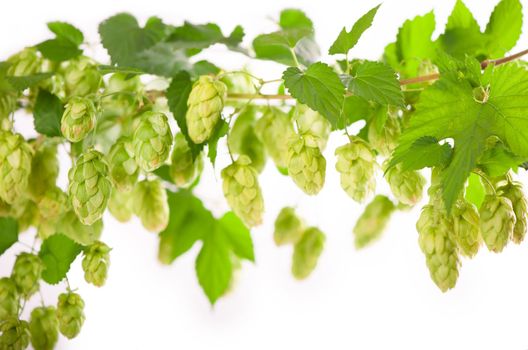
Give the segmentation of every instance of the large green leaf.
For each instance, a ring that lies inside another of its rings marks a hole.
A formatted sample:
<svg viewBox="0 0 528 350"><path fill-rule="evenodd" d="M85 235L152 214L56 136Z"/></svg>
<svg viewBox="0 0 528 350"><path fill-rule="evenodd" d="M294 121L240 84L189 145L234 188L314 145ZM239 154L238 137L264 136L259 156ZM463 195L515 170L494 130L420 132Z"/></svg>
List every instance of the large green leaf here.
<svg viewBox="0 0 528 350"><path fill-rule="evenodd" d="M14 219L10 217L0 217L0 256L15 243L18 241L18 222Z"/></svg>
<svg viewBox="0 0 528 350"><path fill-rule="evenodd" d="M387 65L379 62L366 61L356 65L353 69L352 75L347 85L348 90L355 95L362 97L367 100L374 101L384 105L390 105L403 106L403 96L398 79L393 69Z"/></svg>
<svg viewBox="0 0 528 350"><path fill-rule="evenodd" d="M10 85L16 90L22 91L26 89L34 86L44 81L45 80L50 78L54 73L36 73L31 75L23 76L6 76L5 78Z"/></svg>
<svg viewBox="0 0 528 350"><path fill-rule="evenodd" d="M523 15L522 10L522 6L520 0L501 0L495 8L485 29L485 34L487 38L486 44L489 56L492 58L499 58L514 47L518 40L522 32Z"/></svg>
<svg viewBox="0 0 528 350"><path fill-rule="evenodd" d="M39 255L44 265L44 269L42 273L42 279L48 283L52 284L56 284L63 280L70 268L71 264L75 259L79 253L83 250L83 246L73 241L69 238L61 234L55 234L44 240L40 249Z"/></svg>
<svg viewBox="0 0 528 350"><path fill-rule="evenodd" d="M225 234L233 252L239 257L254 262L255 256L254 257L253 243L251 239L250 232L239 218L232 212L227 212L223 217L218 220L218 224L222 232Z"/></svg>
<svg viewBox="0 0 528 350"><path fill-rule="evenodd" d="M41 134L48 136L61 136L61 120L64 108L60 99L51 93L45 90L40 90L34 107L34 120L35 130Z"/></svg>
<svg viewBox="0 0 528 350"><path fill-rule="evenodd" d="M279 31L267 34L263 34L256 37L253 42L253 47L256 57L262 59L271 60L288 65L295 65L296 63L293 57L292 50L294 51L299 61L304 64L308 64L316 59L319 55L319 51L318 47L313 40L313 29L309 28L288 28Z"/></svg>

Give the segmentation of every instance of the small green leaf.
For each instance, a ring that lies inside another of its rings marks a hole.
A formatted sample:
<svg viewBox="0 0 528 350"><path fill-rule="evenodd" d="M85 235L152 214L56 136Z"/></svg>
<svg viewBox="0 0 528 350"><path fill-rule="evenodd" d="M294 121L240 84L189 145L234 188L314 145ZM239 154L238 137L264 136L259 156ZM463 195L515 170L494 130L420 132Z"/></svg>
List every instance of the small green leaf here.
<svg viewBox="0 0 528 350"><path fill-rule="evenodd" d="M84 40L84 36L82 32L74 26L68 23L64 22L49 22L47 25L50 30L59 38L63 38L68 40L74 44L78 46L82 44Z"/></svg>
<svg viewBox="0 0 528 350"><path fill-rule="evenodd" d="M342 116L337 124L337 129L342 129L349 125L360 120L365 120L369 118L373 111L373 109L369 102L363 98L359 96L354 95L350 95L345 97L344 101L343 110Z"/></svg>
<svg viewBox="0 0 528 350"><path fill-rule="evenodd" d="M18 222L14 219L10 217L0 217L0 256L15 243L18 241Z"/></svg>
<svg viewBox="0 0 528 350"><path fill-rule="evenodd" d="M368 100L377 102L386 105L390 105L403 106L403 95L395 72L387 65L377 62L367 61L357 65L354 69L353 74L347 85L348 90L354 94L362 97Z"/></svg>
<svg viewBox="0 0 528 350"><path fill-rule="evenodd" d="M30 87L34 86L51 77L54 73L36 73L36 74L25 76L7 76L6 79L13 88L17 90L22 91Z"/></svg>
<svg viewBox="0 0 528 350"><path fill-rule="evenodd" d="M301 29L299 28L313 29L313 23L311 19L307 17L303 11L296 9L286 9L281 11L280 15L279 24L282 29L296 29L294 28Z"/></svg>
<svg viewBox="0 0 528 350"><path fill-rule="evenodd" d="M442 167L448 164L449 160L452 155L452 149L448 143L440 145L435 137L424 136L416 140L412 145L408 152L403 155L392 158L389 167L391 167L399 163L403 164L401 169L405 171L410 170L418 170L427 167Z"/></svg>
<svg viewBox="0 0 528 350"><path fill-rule="evenodd" d="M69 40L62 37L58 37L54 39L47 40L37 45L38 50L41 52L44 57L53 61L64 61L72 59L82 54L82 50L78 48L77 44L73 43Z"/></svg>
<svg viewBox="0 0 528 350"><path fill-rule="evenodd" d="M41 134L52 137L62 135L60 128L61 126L61 120L64 108L60 99L56 96L45 90L40 90L34 107L34 120L35 130Z"/></svg>
<svg viewBox="0 0 528 350"><path fill-rule="evenodd" d="M195 49L191 54L196 54L202 49L206 48L214 44L220 43L233 48L240 44L244 36L244 32L242 26L237 26L228 37L224 36L219 26L213 23L201 24L198 25L187 22L185 22L183 26L177 27L172 30L171 34L167 40L168 42L178 44L178 48L191 49Z"/></svg>
<svg viewBox="0 0 528 350"><path fill-rule="evenodd" d="M217 154L217 148L219 140L226 135L229 130L229 124L222 119L221 119L216 126L214 131L211 137L207 142L208 148L208 157L214 167Z"/></svg>
<svg viewBox="0 0 528 350"><path fill-rule="evenodd" d="M239 218L232 212L227 212L223 217L218 220L218 224L230 243L233 251L238 257L254 262L255 261L253 245L250 232Z"/></svg>
<svg viewBox="0 0 528 350"><path fill-rule="evenodd" d="M479 159L477 166L489 176L494 177L502 176L511 169L515 169L522 163L527 160L517 156L507 149L503 143L498 143L493 147L485 151Z"/></svg>
<svg viewBox="0 0 528 350"><path fill-rule="evenodd" d="M319 49L313 38L313 29L309 28L291 28L272 33L259 35L253 40L253 47L256 57L261 59L272 60L284 64L292 66L296 64L291 51L294 50L299 61L303 64L308 64L316 59L319 55Z"/></svg>
<svg viewBox="0 0 528 350"><path fill-rule="evenodd" d="M50 284L56 284L63 280L70 268L71 263L74 261L78 254L82 251L83 247L62 234L54 234L45 240L42 244L39 255L44 265L44 269L42 273L42 279Z"/></svg>
<svg viewBox="0 0 528 350"><path fill-rule="evenodd" d="M478 208L480 208L486 194L486 191L484 186L482 183L480 176L474 173L470 173L468 180L468 183L466 187L465 195L465 199L476 206Z"/></svg>

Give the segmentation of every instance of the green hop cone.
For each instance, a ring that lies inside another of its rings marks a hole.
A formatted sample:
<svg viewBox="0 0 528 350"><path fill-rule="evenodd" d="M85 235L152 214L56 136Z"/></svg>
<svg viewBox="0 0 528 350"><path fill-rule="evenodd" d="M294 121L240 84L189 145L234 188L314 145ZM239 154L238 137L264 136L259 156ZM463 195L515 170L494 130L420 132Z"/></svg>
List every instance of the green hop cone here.
<svg viewBox="0 0 528 350"><path fill-rule="evenodd" d="M108 204L108 208L110 212L117 220L121 222L125 222L129 221L132 217L133 213L132 203L133 195L133 191L124 192L120 191L112 191Z"/></svg>
<svg viewBox="0 0 528 350"><path fill-rule="evenodd" d="M320 192L320 191L324 185L326 169L326 161L318 147L310 147L306 145L304 140L299 137L291 138L288 148L288 173L299 188L309 195L315 195Z"/></svg>
<svg viewBox="0 0 528 350"><path fill-rule="evenodd" d="M136 184L133 195L133 201L132 205L134 213L139 217L144 227L151 232L160 232L167 227L169 219L169 209L167 199L167 194L161 182L157 179L151 180L146 179Z"/></svg>
<svg viewBox="0 0 528 350"><path fill-rule="evenodd" d="M292 273L295 278L300 279L304 279L308 277L315 268L324 247L325 237L324 233L316 227L311 227L306 229L301 238L295 245L294 248L292 263Z"/></svg>
<svg viewBox="0 0 528 350"><path fill-rule="evenodd" d="M126 137L122 137L111 147L107 157L109 168L109 174L113 184L114 184L119 191L131 191L138 179L139 173L139 168L134 157L133 146L130 140Z"/></svg>
<svg viewBox="0 0 528 350"><path fill-rule="evenodd" d="M192 184L203 170L203 156L201 152L194 160L193 158L193 154L183 134L181 133L176 133L174 147L171 156L171 163L169 170L170 175L177 187L184 187Z"/></svg>
<svg viewBox="0 0 528 350"><path fill-rule="evenodd" d="M147 111L140 116L140 120L135 130L133 137L133 146L135 158L137 163L144 171L151 172L158 168L168 159L171 146L172 146L173 138L168 121L167 116L162 113Z"/></svg>
<svg viewBox="0 0 528 350"><path fill-rule="evenodd" d="M371 243L380 237L388 222L395 208L394 204L388 197L381 195L377 195L366 207L364 211L357 221L353 230L355 238L355 245L358 249L362 248Z"/></svg>
<svg viewBox="0 0 528 350"><path fill-rule="evenodd" d="M15 317L12 317L0 323L0 350L22 350L26 349L29 345L30 339L29 327L27 322L19 319Z"/></svg>
<svg viewBox="0 0 528 350"><path fill-rule="evenodd" d="M39 211L41 216L45 218L56 218L66 212L68 208L68 197L60 188L55 186L46 191L37 204Z"/></svg>
<svg viewBox="0 0 528 350"><path fill-rule="evenodd" d="M475 205L465 200L460 199L456 203L452 211L453 219L453 237L462 255L472 258L477 253L481 243L480 230L480 219L478 211Z"/></svg>
<svg viewBox="0 0 528 350"><path fill-rule="evenodd" d="M39 290L39 280L41 277L43 266L41 259L36 255L28 253L22 253L17 256L14 264L11 277L16 286L19 293L27 299Z"/></svg>
<svg viewBox="0 0 528 350"><path fill-rule="evenodd" d="M13 204L17 200L25 196L28 185L28 181L31 170L32 149L20 134L14 134L10 132L6 132L0 131L0 198L9 204Z"/></svg>
<svg viewBox="0 0 528 350"><path fill-rule="evenodd" d="M59 295L58 299L57 312L60 333L67 337L69 339L73 339L79 334L85 320L84 309L85 304L80 295L72 292L68 292Z"/></svg>
<svg viewBox="0 0 528 350"><path fill-rule="evenodd" d="M16 54L8 58L7 61L10 65L7 71L7 76L17 76L15 77L28 76L37 73L41 65L41 60L37 52L36 48L29 47L24 49Z"/></svg>
<svg viewBox="0 0 528 350"><path fill-rule="evenodd" d="M90 225L84 225L79 219L74 211L70 210L63 215L60 219L57 225L57 231L62 233L74 241L82 245L89 245L93 243L100 238L102 232L103 226L102 220L99 220L94 223Z"/></svg>
<svg viewBox="0 0 528 350"><path fill-rule="evenodd" d="M103 242L97 241L85 249L84 254L84 258L82 261L82 266L86 282L90 283L98 287L102 286L105 284L110 263L110 257L109 253L111 249L105 244Z"/></svg>
<svg viewBox="0 0 528 350"><path fill-rule="evenodd" d="M294 244L298 242L302 235L304 231L303 224L301 220L296 214L294 208L290 207L284 207L279 213L275 221L274 228L274 240L277 246L288 244L290 243Z"/></svg>
<svg viewBox="0 0 528 350"><path fill-rule="evenodd" d="M223 181L223 190L225 198L235 214L240 217L245 224L249 227L257 226L262 223L262 217L264 209L264 204L262 195L258 180L258 174L251 164L251 159L245 155L241 155L236 161L222 170L221 174Z"/></svg>
<svg viewBox="0 0 528 350"><path fill-rule="evenodd" d="M515 224L512 237L512 241L518 244L522 242L526 234L528 221L528 203L522 187L521 183L516 181L512 181L504 186L499 188L498 191L500 191L504 197L508 198L511 201L516 220L515 219Z"/></svg>
<svg viewBox="0 0 528 350"><path fill-rule="evenodd" d="M12 279L7 277L0 278L0 322L7 320L9 317L13 317L17 316L18 310L18 294L16 286Z"/></svg>
<svg viewBox="0 0 528 350"><path fill-rule="evenodd" d="M263 170L266 160L266 156L264 146L257 136L254 129L255 121L256 108L249 106L238 116L229 133L227 142L231 151L232 152L239 155L246 155L251 159L252 165L259 173Z"/></svg>
<svg viewBox="0 0 528 350"><path fill-rule="evenodd" d="M120 117L128 116L132 115L139 106L139 96L141 95L143 88L139 75L130 77L125 73L116 73L112 74L104 91L104 95L108 96L102 101L104 114L109 116Z"/></svg>
<svg viewBox="0 0 528 350"><path fill-rule="evenodd" d="M305 140L305 144L309 147L318 147L322 152L325 149L331 129L331 123L319 113L302 104L298 104L295 109L294 116L298 129L298 133Z"/></svg>
<svg viewBox="0 0 528 350"><path fill-rule="evenodd" d="M375 177L375 172L377 165L374 152L366 142L357 137L352 137L349 143L338 148L334 151L337 157L336 168L340 175L341 186L351 198L358 202L363 202L368 196L374 192L376 184Z"/></svg>
<svg viewBox="0 0 528 350"><path fill-rule="evenodd" d="M502 251L512 237L516 221L515 213L513 209L512 202L508 198L496 195L486 195L480 209L480 228L482 237L489 250L497 253Z"/></svg>
<svg viewBox="0 0 528 350"><path fill-rule="evenodd" d="M97 120L96 109L92 101L87 98L77 96L68 101L61 119L61 131L64 137L71 142L78 142L84 139L93 129Z"/></svg>
<svg viewBox="0 0 528 350"><path fill-rule="evenodd" d="M57 145L53 144L43 144L38 146L34 144L35 152L31 161L31 175L28 180L28 186L27 190L29 195L34 201L38 201L49 189L56 186L56 182L59 172L59 162L57 156Z"/></svg>
<svg viewBox="0 0 528 350"><path fill-rule="evenodd" d="M411 171L413 170L406 171L402 170L401 164L397 164L386 171L385 178L387 181L393 194L398 201L406 205L413 206L422 199L423 189L426 182L425 178L417 171Z"/></svg>
<svg viewBox="0 0 528 350"><path fill-rule="evenodd" d="M279 109L274 107L269 107L264 113L260 119L258 119L255 125L255 132L257 136L264 145L265 149L269 154L278 168L282 169L286 169L288 165L288 147L289 141L295 134L292 122L290 116Z"/></svg>
<svg viewBox="0 0 528 350"><path fill-rule="evenodd" d="M13 93L7 92L0 92L0 121L6 119L16 110L17 106L17 95Z"/></svg>
<svg viewBox="0 0 528 350"><path fill-rule="evenodd" d="M101 218L106 208L111 193L112 187L111 183L108 177L108 167L105 161L102 153L92 149L85 152L78 158L76 163L70 170L68 174L69 182L69 193L72 203L73 208L79 219L84 224L89 226Z"/></svg>
<svg viewBox="0 0 528 350"><path fill-rule="evenodd" d="M63 69L64 82L67 96L71 97L75 96L79 96L83 97L91 94L95 94L103 84L101 73L98 71L97 66L92 60L86 57L80 57L72 61Z"/></svg>
<svg viewBox="0 0 528 350"><path fill-rule="evenodd" d="M458 276L459 261L456 244L450 237L453 230L453 223L448 218L443 210L438 210L432 205L426 205L422 210L420 217L416 225L417 230L419 234L419 244L422 251L426 257L426 263L432 279L443 293L455 286Z"/></svg>
<svg viewBox="0 0 528 350"><path fill-rule="evenodd" d="M59 327L56 308L49 305L49 307L38 307L32 310L29 323L29 329L31 337L31 344L35 350L53 350L58 340L59 332Z"/></svg>
<svg viewBox="0 0 528 350"><path fill-rule="evenodd" d="M395 111L387 111L387 119L380 129L379 124L374 122L369 125L368 132L368 137L369 143L377 152L386 157L389 156L396 147L398 139L401 133L401 128L399 119ZM379 111L385 113L386 109Z"/></svg>
<svg viewBox="0 0 528 350"><path fill-rule="evenodd" d="M213 133L217 124L220 119L222 110L227 96L227 88L224 83L210 76L203 75L194 83L187 101L188 109L186 115L186 119L189 136L194 143L199 144L208 140Z"/></svg>

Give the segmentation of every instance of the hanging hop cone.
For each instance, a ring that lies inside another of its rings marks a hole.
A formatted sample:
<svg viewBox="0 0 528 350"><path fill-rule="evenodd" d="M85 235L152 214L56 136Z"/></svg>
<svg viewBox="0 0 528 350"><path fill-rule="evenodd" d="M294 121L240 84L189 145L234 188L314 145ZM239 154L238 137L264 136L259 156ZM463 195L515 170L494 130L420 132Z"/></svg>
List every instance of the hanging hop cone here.
<svg viewBox="0 0 528 350"><path fill-rule="evenodd" d="M48 307L37 307L31 312L29 324L29 329L31 337L31 344L35 350L53 350L58 340L59 332L59 328L57 314L55 307L50 306Z"/></svg>
<svg viewBox="0 0 528 350"><path fill-rule="evenodd" d="M300 240L295 244L294 249L292 263L292 273L295 278L300 279L304 279L308 277L316 267L319 258L324 248L325 236L322 231L315 227L309 227L303 234Z"/></svg>
<svg viewBox="0 0 528 350"><path fill-rule="evenodd" d="M39 290L39 281L43 268L41 259L36 255L28 253L22 253L17 256L14 264L11 277L16 286L19 293L27 299Z"/></svg>
<svg viewBox="0 0 528 350"><path fill-rule="evenodd" d="M110 263L110 257L109 253L111 249L105 244L103 242L97 241L85 249L84 254L84 258L82 262L82 266L86 282L90 283L98 287L102 287L105 283Z"/></svg>
<svg viewBox="0 0 528 350"><path fill-rule="evenodd" d="M133 146L131 140L125 137L121 137L111 148L107 156L109 167L110 178L118 191L131 191L138 179L139 173L139 168L134 157Z"/></svg>
<svg viewBox="0 0 528 350"><path fill-rule="evenodd" d="M35 152L31 161L31 175L28 180L28 186L27 190L31 199L37 202L51 188L56 187L56 182L59 172L59 162L57 156L57 146L54 144L44 144L38 146L34 144Z"/></svg>
<svg viewBox="0 0 528 350"><path fill-rule="evenodd" d="M236 119L229 133L227 140L231 152L240 155L246 155L251 159L252 165L259 174L263 169L266 162L266 156L264 146L257 136L254 127L255 123L256 107L252 106L244 108L244 112L240 113Z"/></svg>
<svg viewBox="0 0 528 350"><path fill-rule="evenodd" d="M0 122L5 119L6 119L16 110L17 106L17 96L13 93L4 92L0 92ZM2 125L0 123L0 129Z"/></svg>
<svg viewBox="0 0 528 350"><path fill-rule="evenodd" d="M72 292L59 294L57 309L57 315L59 323L59 327L60 333L67 337L69 339L75 338L79 333L85 320L84 309L85 304L80 295Z"/></svg>
<svg viewBox="0 0 528 350"><path fill-rule="evenodd" d="M74 60L71 60L68 65L64 68L63 73L66 93L68 97L79 96L83 97L91 94L95 94L103 84L101 73L99 72L95 63L90 59L86 57L81 57Z"/></svg>
<svg viewBox="0 0 528 350"><path fill-rule="evenodd" d="M140 219L144 227L151 232L160 232L167 227L169 219L169 209L167 199L167 194L162 184L159 180L149 180L145 179L137 184L134 190L133 197L133 211Z"/></svg>
<svg viewBox="0 0 528 350"><path fill-rule="evenodd" d="M482 237L489 250L497 253L502 251L512 237L516 221L515 213L513 209L512 202L508 198L496 195L486 195L480 209L480 228Z"/></svg>
<svg viewBox="0 0 528 350"><path fill-rule="evenodd" d="M8 58L7 61L10 65L7 71L7 76L17 76L15 77L28 76L37 73L41 64L41 60L38 55L36 48L26 48L14 55Z"/></svg>
<svg viewBox="0 0 528 350"><path fill-rule="evenodd" d="M23 197L27 189L29 176L31 172L31 166L32 150L21 135L0 131L0 198L9 204L13 204L17 200Z"/></svg>
<svg viewBox="0 0 528 350"><path fill-rule="evenodd" d="M79 219L74 211L70 210L61 217L57 225L57 231L62 233L74 241L82 245L89 245L93 243L100 238L102 232L103 226L102 220L98 220L90 225L84 225Z"/></svg>
<svg viewBox="0 0 528 350"><path fill-rule="evenodd" d="M351 198L358 202L363 202L368 196L374 192L376 184L374 175L377 165L374 152L366 142L357 137L351 137L351 142L336 149L335 153L337 157L336 169L340 174L341 186Z"/></svg>
<svg viewBox="0 0 528 350"><path fill-rule="evenodd" d="M52 218L56 218L61 215L68 210L68 196L58 187L56 186L49 189L42 197L37 204L40 214L44 218L50 219Z"/></svg>
<svg viewBox="0 0 528 350"><path fill-rule="evenodd" d="M15 317L12 317L0 323L0 349L5 350L22 350L26 349L29 345L30 340L29 327L27 322L23 320L20 320Z"/></svg>
<svg viewBox="0 0 528 350"><path fill-rule="evenodd" d="M279 213L275 221L274 228L274 240L277 246L288 244L294 244L298 242L304 232L303 224L300 218L296 214L294 208L290 207L284 207Z"/></svg>
<svg viewBox="0 0 528 350"><path fill-rule="evenodd" d="M377 123L370 123L368 130L368 140L370 145L380 154L385 157L389 156L396 147L398 139L401 133L401 128L399 119L397 115L397 111L393 111L389 109L385 123L380 129Z"/></svg>
<svg viewBox="0 0 528 350"><path fill-rule="evenodd" d="M181 133L176 133L174 147L171 156L171 164L169 168L170 175L177 187L184 187L192 184L202 171L203 169L203 156L201 152L193 160L193 154L183 134Z"/></svg>
<svg viewBox="0 0 528 350"><path fill-rule="evenodd" d="M76 163L70 170L68 174L69 182L69 193L73 208L82 224L88 225L92 224L101 218L106 208L111 193L112 187L111 183L108 177L108 167L105 161L102 153L92 149L85 152L78 158Z"/></svg>
<svg viewBox="0 0 528 350"><path fill-rule="evenodd" d="M189 136L194 143L199 144L208 140L211 136L221 116L221 112L224 106L224 103L227 97L227 88L225 84L210 76L204 75L199 78L194 84L187 101L188 109L186 115L186 119Z"/></svg>
<svg viewBox="0 0 528 350"><path fill-rule="evenodd" d="M307 194L310 195L315 195L320 192L325 183L326 161L318 147L311 147L307 146L302 138L298 137L294 137L290 141L288 149L288 173L297 186Z"/></svg>
<svg viewBox="0 0 528 350"><path fill-rule="evenodd" d="M74 97L68 101L61 119L61 132L66 139L71 142L78 142L84 139L94 128L97 118L95 106L91 100L83 97Z"/></svg>
<svg viewBox="0 0 528 350"><path fill-rule="evenodd" d="M386 170L385 177L395 198L401 203L411 206L413 206L422 199L423 189L426 182L425 178L417 171L403 171L401 163Z"/></svg>
<svg viewBox="0 0 528 350"><path fill-rule="evenodd" d="M139 106L139 96L141 95L143 88L139 75L130 78L127 73L113 73L109 79L103 94L108 96L102 101L104 113L116 117L124 117L132 115Z"/></svg>
<svg viewBox="0 0 528 350"><path fill-rule="evenodd" d="M395 208L395 206L391 200L385 196L381 195L377 195L366 207L364 211L357 221L353 230L355 238L355 245L358 249L362 248L371 243L380 237L388 222Z"/></svg>
<svg viewBox="0 0 528 350"><path fill-rule="evenodd" d="M132 217L133 213L132 203L133 197L133 191L126 192L118 191L112 191L108 204L108 208L110 212L117 220L121 222L125 222L129 221Z"/></svg>
<svg viewBox="0 0 528 350"><path fill-rule="evenodd" d="M426 257L426 263L432 279L437 286L444 292L454 287L458 278L459 260L455 243L449 236L453 230L453 223L447 216L443 210L439 210L430 204L423 207L419 220L416 225L417 230L419 234L419 244L422 251Z"/></svg>
<svg viewBox="0 0 528 350"><path fill-rule="evenodd" d="M18 294L16 286L12 279L7 277L0 278L0 323L6 320L10 317L16 317L18 313Z"/></svg>
<svg viewBox="0 0 528 350"><path fill-rule="evenodd" d="M223 190L225 198L235 214L240 217L245 224L249 227L257 226L262 223L262 217L264 208L264 204L262 195L258 180L258 175L256 171L251 165L251 161L248 156L242 155L233 163L222 170L221 174L223 181Z"/></svg>
<svg viewBox="0 0 528 350"><path fill-rule="evenodd" d="M274 107L269 107L264 113L260 119L258 119L255 125L255 133L260 140L278 168L285 169L288 165L288 157L289 153L288 148L289 141L295 134L292 122L290 116L279 109Z"/></svg>
<svg viewBox="0 0 528 350"><path fill-rule="evenodd" d="M135 130L133 137L133 145L135 158L138 165L145 171L150 172L160 167L168 158L173 139L168 120L165 114L156 112L146 111L140 117L140 121Z"/></svg>
<svg viewBox="0 0 528 350"><path fill-rule="evenodd" d="M480 228L480 218L476 206L463 199L459 199L454 206L452 214L453 216L453 231L454 239L459 249L461 254L470 258L474 256L478 251L481 243Z"/></svg>
<svg viewBox="0 0 528 350"><path fill-rule="evenodd" d="M305 140L305 144L309 147L318 147L322 152L325 149L331 129L331 123L319 113L302 104L297 104L295 110L294 117L298 129L298 133Z"/></svg>
<svg viewBox="0 0 528 350"><path fill-rule="evenodd" d="M512 237L512 241L518 244L522 242L526 234L527 229L528 215L528 203L522 187L522 183L515 181L509 181L507 184L497 189L498 192L502 193L502 196L506 197L511 201L513 210L516 218Z"/></svg>

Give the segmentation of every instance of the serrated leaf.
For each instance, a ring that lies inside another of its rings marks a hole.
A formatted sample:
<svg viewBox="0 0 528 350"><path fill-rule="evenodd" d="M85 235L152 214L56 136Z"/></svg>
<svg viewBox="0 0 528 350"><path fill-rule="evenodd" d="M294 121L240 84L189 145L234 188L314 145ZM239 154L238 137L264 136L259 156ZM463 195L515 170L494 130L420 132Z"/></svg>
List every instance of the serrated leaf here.
<svg viewBox="0 0 528 350"><path fill-rule="evenodd" d="M498 143L493 147L485 151L479 159L477 165L485 174L491 177L498 177L504 175L511 169L516 169L518 165L527 160L526 158L518 157L507 149L502 143Z"/></svg>
<svg viewBox="0 0 528 350"><path fill-rule="evenodd" d="M69 23L55 21L57 22L51 22L47 23L48 28L58 37L66 39L78 46L82 44L84 40L84 36L82 32L77 28Z"/></svg>
<svg viewBox="0 0 528 350"><path fill-rule="evenodd" d="M185 53L185 50L172 43L160 42L136 54L135 66L149 73L162 76L171 77L183 70L187 71L192 69L192 66Z"/></svg>
<svg viewBox="0 0 528 350"><path fill-rule="evenodd" d="M242 26L237 26L229 36L225 37L219 26L213 23L201 24L193 24L189 22L185 22L182 26L173 29L167 41L176 44L181 48L188 49L196 49L192 54L198 53L202 49L206 48L216 43L224 44L229 47L234 48L240 44L244 36L244 32Z"/></svg>
<svg viewBox="0 0 528 350"><path fill-rule="evenodd" d="M24 76L7 76L6 79L13 88L17 90L22 91L30 87L34 86L51 77L54 73L37 73L32 75Z"/></svg>
<svg viewBox="0 0 528 350"><path fill-rule="evenodd" d="M300 28L313 29L313 23L311 19L307 17L303 11L296 9L285 9L281 11L279 19L279 26L283 29L289 29Z"/></svg>
<svg viewBox="0 0 528 350"><path fill-rule="evenodd" d="M340 119L344 100L344 86L339 77L328 65L320 62L312 64L305 72L296 67L289 67L283 74L284 83L290 94L300 102L307 105L312 109L321 113L324 117L328 119L334 128L337 126Z"/></svg>
<svg viewBox="0 0 528 350"><path fill-rule="evenodd" d="M401 162L403 171L412 170L418 170L427 167L442 167L447 165L452 154L452 147L447 143L440 145L435 137L425 136L416 140L410 147L408 152L392 158L389 167L391 167Z"/></svg>
<svg viewBox="0 0 528 350"><path fill-rule="evenodd" d="M45 90L40 90L35 103L33 115L34 115L34 122L35 130L41 134L52 137L62 135L60 127L61 127L61 120L64 110L61 100L56 96Z"/></svg>
<svg viewBox="0 0 528 350"><path fill-rule="evenodd" d="M515 46L520 36L522 31L523 15L521 2L518 0L502 0L497 5L491 15L489 22L486 27L485 34L487 37L487 48L490 58L499 58Z"/></svg>
<svg viewBox="0 0 528 350"><path fill-rule="evenodd" d="M329 54L347 54L349 50L353 48L358 42L362 35L372 24L374 18L381 4L380 4L370 10L357 20L354 24L349 32L347 32L345 26L342 30L332 45L329 50Z"/></svg>
<svg viewBox="0 0 528 350"><path fill-rule="evenodd" d="M55 234L44 240L40 249L39 256L43 262L44 268L42 275L43 280L50 284L56 284L63 280L70 268L71 263L73 262L79 253L83 250L83 246L73 241L67 237L59 233L60 234Z"/></svg>
<svg viewBox="0 0 528 350"><path fill-rule="evenodd" d="M471 173L468 179L468 183L466 187L465 195L465 199L476 206L478 208L480 208L486 194L485 188L481 181L480 176L474 173Z"/></svg>
<svg viewBox="0 0 528 350"><path fill-rule="evenodd" d="M272 60L284 64L292 66L296 63L293 58L291 50L293 49L300 63L304 64L308 64L314 61L319 55L319 49L313 38L313 30L310 28L290 28L272 33L259 35L253 40L253 47L256 57L261 59Z"/></svg>
<svg viewBox="0 0 528 350"><path fill-rule="evenodd" d="M403 95L395 72L388 65L377 62L367 61L357 65L353 70L352 76L347 85L348 90L354 94L364 98L364 99L377 102L384 105L388 105L403 106Z"/></svg>
<svg viewBox="0 0 528 350"><path fill-rule="evenodd" d="M0 256L15 243L18 241L18 222L14 218L8 217L0 217Z"/></svg>
<svg viewBox="0 0 528 350"><path fill-rule="evenodd" d="M62 37L58 37L54 39L47 40L37 45L38 50L41 52L44 57L53 61L64 61L72 59L82 54L82 50L78 48L77 44L73 43L68 39Z"/></svg>
<svg viewBox="0 0 528 350"><path fill-rule="evenodd" d="M215 127L215 130L210 138L207 143L208 147L208 151L207 155L213 166L214 167L217 154L217 148L219 140L226 135L229 130L229 124L222 119L221 118Z"/></svg>
<svg viewBox="0 0 528 350"><path fill-rule="evenodd" d="M354 95L350 95L345 97L344 101L342 117L337 124L337 129L342 129L360 120L365 120L369 118L373 111L373 109L369 102L363 98L359 96Z"/></svg>
<svg viewBox="0 0 528 350"><path fill-rule="evenodd" d="M253 262L255 261L253 245L250 232L239 218L232 212L227 212L223 217L218 220L218 224L229 242L234 253L239 257Z"/></svg>

